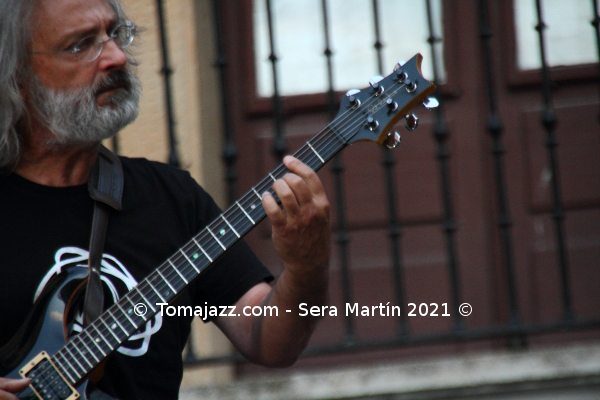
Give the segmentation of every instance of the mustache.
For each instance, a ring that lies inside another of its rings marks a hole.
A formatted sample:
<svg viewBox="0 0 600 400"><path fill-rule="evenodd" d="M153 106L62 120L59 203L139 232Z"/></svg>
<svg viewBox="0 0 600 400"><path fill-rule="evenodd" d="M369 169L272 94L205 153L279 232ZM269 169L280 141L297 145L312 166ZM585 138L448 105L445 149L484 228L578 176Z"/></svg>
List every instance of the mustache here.
<svg viewBox="0 0 600 400"><path fill-rule="evenodd" d="M97 83L96 83L92 89L92 93L96 96L104 92L115 89L122 88L128 91L132 88L132 72L125 70L117 70L112 72Z"/></svg>

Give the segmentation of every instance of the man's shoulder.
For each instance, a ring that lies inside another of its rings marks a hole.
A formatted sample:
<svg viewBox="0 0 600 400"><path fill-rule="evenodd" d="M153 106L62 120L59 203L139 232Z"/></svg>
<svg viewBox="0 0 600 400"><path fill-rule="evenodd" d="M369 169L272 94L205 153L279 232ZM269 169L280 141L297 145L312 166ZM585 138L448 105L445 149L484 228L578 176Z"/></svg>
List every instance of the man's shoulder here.
<svg viewBox="0 0 600 400"><path fill-rule="evenodd" d="M161 162L149 160L145 158L133 158L118 156L122 163L125 180L125 188L134 188L143 192L164 191L185 196L193 193L203 199L207 194L191 175L188 171L183 170Z"/></svg>

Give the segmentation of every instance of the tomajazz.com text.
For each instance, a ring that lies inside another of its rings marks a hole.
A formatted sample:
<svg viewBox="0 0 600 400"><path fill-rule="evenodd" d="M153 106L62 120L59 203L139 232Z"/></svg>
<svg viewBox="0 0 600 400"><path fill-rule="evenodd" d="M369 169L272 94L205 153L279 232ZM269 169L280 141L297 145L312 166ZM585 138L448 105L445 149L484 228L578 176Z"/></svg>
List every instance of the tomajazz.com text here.
<svg viewBox="0 0 600 400"><path fill-rule="evenodd" d="M215 317L232 316L279 316L279 310L277 306L248 306L238 309L234 306L218 306L205 304L204 306L171 306L166 303L158 303L155 305L160 306L160 311L161 316L194 316L199 317L204 320ZM345 316L380 316L384 317L401 315L401 307L396 305L392 305L388 302L375 305L360 305L357 303L345 303ZM451 316L448 312L448 303L422 303L418 304L414 303L407 303L407 316ZM334 306L310 306L306 303L300 303L297 312L299 316L338 316L338 307ZM286 309L285 312L290 313L294 311Z"/></svg>

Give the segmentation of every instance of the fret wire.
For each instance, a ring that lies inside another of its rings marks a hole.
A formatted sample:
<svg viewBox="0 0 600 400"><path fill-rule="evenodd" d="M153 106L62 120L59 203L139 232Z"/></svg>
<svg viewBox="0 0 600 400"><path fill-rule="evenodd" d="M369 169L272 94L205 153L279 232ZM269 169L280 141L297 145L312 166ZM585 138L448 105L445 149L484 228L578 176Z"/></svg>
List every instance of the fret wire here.
<svg viewBox="0 0 600 400"><path fill-rule="evenodd" d="M73 344L72 343L72 341L71 341L65 345L64 348L68 353L71 357L71 359L75 361L77 367L78 365L84 374L85 374L87 370L80 362L75 354L69 349L69 345ZM75 372L79 373L79 371L75 370ZM78 351L76 348L74 349L77 351Z"/></svg>
<svg viewBox="0 0 600 400"><path fill-rule="evenodd" d="M138 327L138 325L133 321L125 310L120 306L119 302L116 304L119 309L125 316L133 326L136 330Z"/></svg>
<svg viewBox="0 0 600 400"><path fill-rule="evenodd" d="M56 365L57 363L58 365L58 356L60 355L64 361L68 364L66 368L63 362L60 362L61 367L64 374L68 376L72 383L76 383L76 379L69 372L67 368L70 366L71 371L75 373L75 371L63 354L60 351L56 353L57 354L53 357Z"/></svg>
<svg viewBox="0 0 600 400"><path fill-rule="evenodd" d="M237 206L239 207L246 216L252 223L254 226L256 223L244 209L239 203L240 202L236 201Z"/></svg>
<svg viewBox="0 0 600 400"><path fill-rule="evenodd" d="M160 274L158 273L159 269L156 269L154 273L147 278L147 279L162 297L166 296L167 298L176 294L165 281L166 280L162 279Z"/></svg>
<svg viewBox="0 0 600 400"><path fill-rule="evenodd" d="M89 354L89 349L86 345L81 338L81 334L77 335L75 335L72 340L74 346L78 353L82 356L84 361L91 367L89 368L94 368L94 364L91 363L88 359L86 355L87 354L82 352L79 350L81 347L81 343L87 350ZM79 340L79 346L75 345L75 340Z"/></svg>
<svg viewBox="0 0 600 400"><path fill-rule="evenodd" d="M174 289L174 288L160 271L160 269L157 270L158 273L170 288L172 291L174 295L178 294L177 290Z"/></svg>
<svg viewBox="0 0 600 400"><path fill-rule="evenodd" d="M274 182L277 180L272 174L273 173L269 172L269 175Z"/></svg>
<svg viewBox="0 0 600 400"><path fill-rule="evenodd" d="M177 273L183 280L187 285L189 283L187 279L180 273L171 260L168 260L168 261L173 268Z"/></svg>
<svg viewBox="0 0 600 400"><path fill-rule="evenodd" d="M307 142L307 143L310 148L320 160L324 165L325 163L325 161L323 159L310 143L311 142Z"/></svg>
<svg viewBox="0 0 600 400"><path fill-rule="evenodd" d="M102 338L106 344L108 344L109 349L114 350L114 347L106 338L95 325L95 323L91 324L91 325Z"/></svg>
<svg viewBox="0 0 600 400"><path fill-rule="evenodd" d="M73 373L75 373L75 376L71 375L67 369L64 370L75 383L77 377L79 374L79 373L65 356L62 351L60 352L58 352L57 355L60 355L64 361L65 361L67 366L71 371Z"/></svg>
<svg viewBox="0 0 600 400"><path fill-rule="evenodd" d="M152 308L153 312L156 312L156 310L152 305L152 304L144 295L138 288L139 285L133 288L139 293L150 308Z"/></svg>
<svg viewBox="0 0 600 400"><path fill-rule="evenodd" d="M77 336L81 339L80 340L88 350L89 353L93 356L97 363L101 362L99 361L101 360L97 357L96 356L94 351L90 348L82 337L81 337L84 332L85 332L89 341L89 336L85 330L84 330Z"/></svg>
<svg viewBox="0 0 600 400"><path fill-rule="evenodd" d="M94 345L99 349L103 356L104 357L109 353L105 353L96 340L93 339L90 335L87 328L82 331L82 333L85 333Z"/></svg>
<svg viewBox="0 0 600 400"><path fill-rule="evenodd" d="M193 238L192 238L195 244L202 252L212 264L213 260L200 244L196 239L194 236Z"/></svg>
<svg viewBox="0 0 600 400"><path fill-rule="evenodd" d="M162 296L160 292L153 286L150 280L148 280L148 283L151 287L158 295L163 303L166 303L166 301Z"/></svg>
<svg viewBox="0 0 600 400"><path fill-rule="evenodd" d="M107 330L117 339L117 344L119 344L121 343L121 339L117 336L107 323L102 318L107 314L103 314L99 319L104 325Z"/></svg>
<svg viewBox="0 0 600 400"><path fill-rule="evenodd" d="M243 202L244 205L248 211L248 214L251 214L260 209L261 202L255 203L255 200L252 200L251 192L248 192L247 196L247 199L244 199ZM256 224L259 219L260 218L256 218L252 217L253 222ZM257 194L256 190L253 188L254 193Z"/></svg>
<svg viewBox="0 0 600 400"><path fill-rule="evenodd" d="M254 225L247 217L236 208L237 213L235 216L227 218L231 221L231 225L236 228L235 230L239 236L238 239L242 237L251 230Z"/></svg>
<svg viewBox="0 0 600 400"><path fill-rule="evenodd" d="M239 238L233 228L229 229L230 225L227 224L227 221L223 221L219 218L211 223L207 228L207 229L218 243L222 249L226 251L228 247L234 244ZM221 254L222 252L217 249L218 253Z"/></svg>
<svg viewBox="0 0 600 400"><path fill-rule="evenodd" d="M50 359L49 362L45 363L39 367L38 371L43 377L47 382L51 382L57 380L55 379L63 380L60 373L58 369L58 365L56 362L57 360Z"/></svg>
<svg viewBox="0 0 600 400"><path fill-rule="evenodd" d="M130 297L135 293L131 292L123 298L125 299L129 302L132 307L131 309L135 311L135 307L137 304L138 303L134 303L133 299L130 299ZM146 318L145 314L141 315L139 315L136 313L135 315L143 319L144 321L144 323L148 321L148 318ZM135 326L137 327L141 326L136 323Z"/></svg>
<svg viewBox="0 0 600 400"><path fill-rule="evenodd" d="M118 319L112 312L110 308L106 311L112 316L115 321L116 322L112 324L114 325L118 325L123 331L126 335L127 336L129 336L129 332L123 327ZM112 325L111 328L112 330Z"/></svg>
<svg viewBox="0 0 600 400"><path fill-rule="evenodd" d="M262 196L256 191L254 187L252 189L255 194L256 194L258 198L262 200Z"/></svg>
<svg viewBox="0 0 600 400"><path fill-rule="evenodd" d="M189 257L188 257L182 249L180 249L180 252L192 266L196 271L198 273L200 272L196 267Z"/></svg>
<svg viewBox="0 0 600 400"><path fill-rule="evenodd" d="M239 239L240 237L240 235L239 234L229 222L222 214L221 217L226 223L230 228L236 235Z"/></svg>
<svg viewBox="0 0 600 400"><path fill-rule="evenodd" d="M226 250L226 247L221 242L215 235L208 226L207 228L206 228L207 230L217 242L222 248L224 250Z"/></svg>

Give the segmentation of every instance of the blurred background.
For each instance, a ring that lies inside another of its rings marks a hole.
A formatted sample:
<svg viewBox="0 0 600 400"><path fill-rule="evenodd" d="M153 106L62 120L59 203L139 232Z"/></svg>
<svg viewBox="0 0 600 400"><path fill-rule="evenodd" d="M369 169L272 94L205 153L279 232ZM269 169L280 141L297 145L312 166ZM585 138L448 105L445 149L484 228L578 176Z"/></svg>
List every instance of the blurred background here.
<svg viewBox="0 0 600 400"><path fill-rule="evenodd" d="M332 206L333 237L330 298L338 314L324 317L303 357L292 369L276 370L252 366L237 355L217 329L198 320L184 359L187 364L181 399L600 399L600 47L598 0L122 0L128 15L145 29L134 51L144 89L139 119L107 144L122 155L160 160L190 171L224 209L242 196L290 154L325 127L338 114L340 98L350 89L365 89L373 76L390 74L397 63L422 53L424 77L435 82L440 106L432 111L415 108L420 127L411 133L398 121L402 142L394 151L370 142L351 145L320 171ZM271 247L269 224L263 222L246 239L275 276L282 271ZM346 314L347 304L370 309L369 315ZM391 306L400 306L400 315L391 315ZM385 305L382 316L371 306Z"/></svg>

